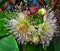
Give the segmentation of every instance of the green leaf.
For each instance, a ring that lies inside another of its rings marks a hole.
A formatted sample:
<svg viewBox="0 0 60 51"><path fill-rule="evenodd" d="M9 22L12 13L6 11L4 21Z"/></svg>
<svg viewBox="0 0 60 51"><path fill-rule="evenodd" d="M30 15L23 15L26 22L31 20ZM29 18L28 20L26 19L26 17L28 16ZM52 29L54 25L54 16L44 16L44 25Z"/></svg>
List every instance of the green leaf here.
<svg viewBox="0 0 60 51"><path fill-rule="evenodd" d="M55 43L55 49L56 51L60 51L60 36L58 36L57 38L56 36Z"/></svg>
<svg viewBox="0 0 60 51"><path fill-rule="evenodd" d="M38 44L40 45L29 44L25 45L22 45L24 51L55 51L54 42L52 41L50 45L45 49L41 46L43 45Z"/></svg>
<svg viewBox="0 0 60 51"><path fill-rule="evenodd" d="M0 51L19 51L17 44L13 36L11 35L0 39Z"/></svg>
<svg viewBox="0 0 60 51"><path fill-rule="evenodd" d="M40 18L36 15L33 16L34 20L32 20L36 22L36 24L40 24L44 22L43 21L42 18Z"/></svg>
<svg viewBox="0 0 60 51"><path fill-rule="evenodd" d="M28 45L22 45L23 49L23 51L39 51L39 46L35 45L37 46L30 44L26 44Z"/></svg>
<svg viewBox="0 0 60 51"><path fill-rule="evenodd" d="M27 19L30 23L32 25L38 25L43 23L43 22L42 18L40 18L35 14L34 13L33 17L27 17Z"/></svg>

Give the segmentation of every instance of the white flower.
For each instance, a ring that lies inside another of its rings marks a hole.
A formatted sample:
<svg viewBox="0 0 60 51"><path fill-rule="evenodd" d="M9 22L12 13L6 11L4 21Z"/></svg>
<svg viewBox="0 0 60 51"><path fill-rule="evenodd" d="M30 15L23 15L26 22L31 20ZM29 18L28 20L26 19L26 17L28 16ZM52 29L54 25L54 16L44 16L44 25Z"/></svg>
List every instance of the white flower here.
<svg viewBox="0 0 60 51"><path fill-rule="evenodd" d="M35 30L34 26L30 25L28 21L27 22L26 17L23 13L19 13L17 18L13 18L10 20L9 21L7 24L8 24L7 27L9 24L10 31L13 32L13 33L16 38L19 37L18 40L19 42L23 43L24 41L29 42L31 38L31 34L30 36L31 32L33 32L31 33L35 32Z"/></svg>
<svg viewBox="0 0 60 51"><path fill-rule="evenodd" d="M54 34L56 27L56 18L54 16L54 12L52 10L49 14L48 11L46 15L45 15L43 20L44 20L43 24L40 24L38 30L39 35L40 34L41 41L43 45L46 44L45 46L48 46L50 42L51 41L53 36L54 36Z"/></svg>
<svg viewBox="0 0 60 51"><path fill-rule="evenodd" d="M33 23L32 24L28 21L31 21L26 19L28 18L25 18L29 16L24 15L22 12L18 13L18 17L14 18L13 18L7 22L7 27L9 27L10 31L11 32L12 32L15 38L17 38L18 43L19 43L23 44L28 42L32 42L36 44L40 43L43 44L43 47L47 47L50 43L51 40L52 42L52 36L53 38L56 27L56 18L54 16L54 12L52 11L48 13L48 11L46 11L46 13L44 17L43 16L43 20L44 22L38 25L32 25ZM32 20L32 17L31 18Z"/></svg>

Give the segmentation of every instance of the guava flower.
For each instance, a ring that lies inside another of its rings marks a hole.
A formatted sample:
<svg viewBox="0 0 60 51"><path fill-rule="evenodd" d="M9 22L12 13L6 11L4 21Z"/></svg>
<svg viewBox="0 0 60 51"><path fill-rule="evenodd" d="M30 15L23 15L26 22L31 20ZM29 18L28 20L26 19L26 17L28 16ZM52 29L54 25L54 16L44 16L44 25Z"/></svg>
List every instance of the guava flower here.
<svg viewBox="0 0 60 51"><path fill-rule="evenodd" d="M26 15L24 15L21 11L19 14L18 12L18 17L17 18L13 18L10 20L8 20L10 21L6 23L9 24L6 26L9 27L10 31L14 33L12 34L16 37L14 38L20 37L16 40L18 41L19 44L19 42L23 44L25 42L30 42L31 40L31 33L35 32L35 30L34 26L30 25L28 21L26 19ZM8 26L8 25L9 25L10 26Z"/></svg>
<svg viewBox="0 0 60 51"><path fill-rule="evenodd" d="M27 42L31 42L32 43L37 44L41 43L43 46L43 48L47 48L45 47L49 46L51 40L52 41L53 36L54 38L54 33L56 30L56 17L53 15L55 15L53 11L49 12L49 10L47 10L46 13L43 18L43 23L41 23L37 25L34 24L33 26L33 23L29 22L31 21L35 21L33 19L34 17L27 16L26 14L22 13L23 12L18 13L18 17L15 17L8 20L7 25L7 26L10 30L10 31L14 36L17 40L17 42L23 44L27 44ZM35 6L34 8L36 8ZM35 12L35 11L34 10L34 12ZM29 19L29 17L30 17L30 18Z"/></svg>
<svg viewBox="0 0 60 51"><path fill-rule="evenodd" d="M54 17L54 12L52 10L49 14L48 11L46 15L45 15L43 20L44 20L43 24L39 24L39 26L38 30L39 28L38 32L40 36L41 40L41 42L43 45L43 47L47 47L50 43L51 40L52 42L52 37L54 37L54 33L56 29L56 17Z"/></svg>

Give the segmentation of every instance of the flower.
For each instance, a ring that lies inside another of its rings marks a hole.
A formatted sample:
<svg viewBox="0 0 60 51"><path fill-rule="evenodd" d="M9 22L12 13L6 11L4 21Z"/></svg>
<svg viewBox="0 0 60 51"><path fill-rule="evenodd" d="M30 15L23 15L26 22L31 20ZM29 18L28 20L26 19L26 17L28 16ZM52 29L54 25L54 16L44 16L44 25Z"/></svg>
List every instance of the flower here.
<svg viewBox="0 0 60 51"><path fill-rule="evenodd" d="M43 45L43 46L47 47L50 43L51 40L52 42L52 38L54 35L54 33L56 29L56 18L54 16L54 12L52 10L50 13L46 12L48 13L44 16L44 20L43 24L39 24L38 28L39 26L38 31L38 32L40 36L41 40L41 42Z"/></svg>
<svg viewBox="0 0 60 51"><path fill-rule="evenodd" d="M9 24L9 27L11 32L12 31L14 35L16 34L16 35L18 35L19 38L21 38L21 43L22 43L22 41L26 41L26 42L29 42L31 38L31 35L30 34L31 34L31 32L33 33L33 32L35 32L35 29L34 26L30 25L30 23L27 21L27 19L26 19L26 15L23 14L22 12L19 13L17 18L13 18L11 20L9 20L9 22L7 24ZM19 40L20 43L20 40ZM7 25L8 26L8 25ZM15 36L16 37L16 36Z"/></svg>
<svg viewBox="0 0 60 51"><path fill-rule="evenodd" d="M28 16L22 12L18 13L18 17L9 19L9 21L7 23L7 28L8 26L10 30L13 34L16 39L17 37L17 42L23 44L27 43L28 41L28 43L31 42L35 44L37 44L41 43L43 46L43 48L47 48L45 47L49 46L51 40L52 42L52 38L54 35L54 33L56 29L56 18L54 16L54 12L53 11L49 12L49 10L46 10L46 13L43 18L43 22L38 24L37 25L30 22L31 20L32 22L35 21L35 17L32 17ZM38 16L37 18L39 19ZM34 8L36 8L35 6ZM33 18L34 18L34 19L33 20Z"/></svg>

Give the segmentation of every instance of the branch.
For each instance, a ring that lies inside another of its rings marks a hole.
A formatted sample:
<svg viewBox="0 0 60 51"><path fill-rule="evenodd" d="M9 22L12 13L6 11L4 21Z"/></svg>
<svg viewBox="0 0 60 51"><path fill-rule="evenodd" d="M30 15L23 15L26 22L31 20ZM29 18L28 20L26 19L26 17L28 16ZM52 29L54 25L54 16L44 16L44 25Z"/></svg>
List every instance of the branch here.
<svg viewBox="0 0 60 51"><path fill-rule="evenodd" d="M47 1L43 0L43 4L46 9Z"/></svg>
<svg viewBox="0 0 60 51"><path fill-rule="evenodd" d="M50 11L51 13L51 11L56 9L57 3L58 5L59 0L56 0L54 5Z"/></svg>

